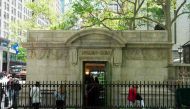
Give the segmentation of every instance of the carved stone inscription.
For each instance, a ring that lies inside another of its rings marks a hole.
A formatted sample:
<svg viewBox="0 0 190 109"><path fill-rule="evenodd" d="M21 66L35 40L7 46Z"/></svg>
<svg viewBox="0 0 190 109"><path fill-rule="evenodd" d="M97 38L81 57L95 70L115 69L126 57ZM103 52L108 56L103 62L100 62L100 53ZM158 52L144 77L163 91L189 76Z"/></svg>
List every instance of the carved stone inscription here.
<svg viewBox="0 0 190 109"><path fill-rule="evenodd" d="M80 49L79 51L79 55L82 56L110 56L112 54L112 50L110 49Z"/></svg>

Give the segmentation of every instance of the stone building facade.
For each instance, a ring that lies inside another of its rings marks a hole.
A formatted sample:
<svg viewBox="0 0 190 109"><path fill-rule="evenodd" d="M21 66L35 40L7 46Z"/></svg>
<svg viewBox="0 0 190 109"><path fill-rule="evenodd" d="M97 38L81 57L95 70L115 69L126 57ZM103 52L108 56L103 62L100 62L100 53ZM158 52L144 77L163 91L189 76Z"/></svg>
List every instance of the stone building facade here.
<svg viewBox="0 0 190 109"><path fill-rule="evenodd" d="M28 38L27 43L22 44L26 47L28 52L27 69L27 81L50 81L84 81L87 72L92 72L89 70L94 70L101 69L104 73L104 80L109 81L163 81L168 79L168 66L170 58L169 53L172 47L172 45L168 40L166 31L111 31L106 29L96 28L89 29L78 31L68 31L32 30L28 32ZM91 68L94 66L96 68Z"/></svg>

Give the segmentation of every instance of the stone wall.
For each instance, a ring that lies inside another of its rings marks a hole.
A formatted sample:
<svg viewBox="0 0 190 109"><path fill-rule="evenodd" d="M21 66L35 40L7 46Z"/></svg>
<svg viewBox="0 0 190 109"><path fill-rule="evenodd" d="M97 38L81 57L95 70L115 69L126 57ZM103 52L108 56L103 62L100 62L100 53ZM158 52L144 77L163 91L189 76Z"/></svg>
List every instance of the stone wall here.
<svg viewBox="0 0 190 109"><path fill-rule="evenodd" d="M78 81L83 79L83 61L103 61L107 63L107 80L118 81L140 80L142 81L147 80L151 80L158 81L167 80L167 76L168 72L167 66L169 61L169 54L172 44L167 41L167 33L164 31L111 31L103 29L86 29L88 30L76 31L39 31L35 30L28 32L28 38L27 43L22 44L28 49L27 74L27 81L35 80L48 81L50 80L55 81Z"/></svg>

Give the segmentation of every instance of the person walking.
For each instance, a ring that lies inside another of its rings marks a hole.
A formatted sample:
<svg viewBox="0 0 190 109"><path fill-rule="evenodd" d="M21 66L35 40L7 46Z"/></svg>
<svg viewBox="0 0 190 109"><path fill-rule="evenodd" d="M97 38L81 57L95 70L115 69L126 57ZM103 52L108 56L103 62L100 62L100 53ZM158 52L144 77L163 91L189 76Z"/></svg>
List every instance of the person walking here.
<svg viewBox="0 0 190 109"><path fill-rule="evenodd" d="M87 94L87 99L88 103L87 101L87 107L90 108L94 106L94 98L95 94L94 91L95 87L95 83L94 79L92 75L90 75L89 79L89 83L88 83L86 88Z"/></svg>
<svg viewBox="0 0 190 109"><path fill-rule="evenodd" d="M8 80L9 79L7 83L7 88L9 100L9 101L12 106L12 102L11 102L13 99L13 86L12 88L13 82L13 78L10 76L8 76Z"/></svg>
<svg viewBox="0 0 190 109"><path fill-rule="evenodd" d="M41 97L40 84L41 83L37 81L34 87L31 88L30 92L30 96L32 100L32 103L33 109L39 109L40 104L41 100L42 95Z"/></svg>
<svg viewBox="0 0 190 109"><path fill-rule="evenodd" d="M1 106L2 101L3 97L4 94L6 97L6 93L3 87L4 87L2 83L0 83L0 109L3 109Z"/></svg>
<svg viewBox="0 0 190 109"><path fill-rule="evenodd" d="M95 85L94 92L94 99L93 97L94 100L93 101L95 106L98 107L100 104L99 95L100 97L100 86L99 82L98 77L95 77L94 82L95 82L94 85Z"/></svg>
<svg viewBox="0 0 190 109"><path fill-rule="evenodd" d="M129 89L128 94L128 98L129 104L130 106L134 106L135 100L136 102L137 94L137 87L134 85L132 85Z"/></svg>
<svg viewBox="0 0 190 109"><path fill-rule="evenodd" d="M139 107L144 107L144 101L142 97L138 92L137 95L136 100L137 100L139 105L141 106Z"/></svg>
<svg viewBox="0 0 190 109"><path fill-rule="evenodd" d="M65 86L61 84L61 85L58 90L54 92L54 95L56 99L56 105L57 109L63 109L65 106L65 102L66 92L65 94L66 90L65 92Z"/></svg>
<svg viewBox="0 0 190 109"><path fill-rule="evenodd" d="M19 91L21 90L21 86L19 82L19 79L15 77L15 74L13 74L12 77L13 77L11 87L13 95L12 93L13 100L12 98L12 104L11 108L14 107L12 108L17 109L17 103L19 100Z"/></svg>

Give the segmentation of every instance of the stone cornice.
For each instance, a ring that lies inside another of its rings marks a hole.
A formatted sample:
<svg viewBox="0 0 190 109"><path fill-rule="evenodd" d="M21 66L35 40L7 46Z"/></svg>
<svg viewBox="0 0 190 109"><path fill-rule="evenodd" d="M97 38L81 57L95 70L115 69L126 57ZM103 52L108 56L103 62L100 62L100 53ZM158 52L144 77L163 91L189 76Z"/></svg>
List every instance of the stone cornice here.
<svg viewBox="0 0 190 109"><path fill-rule="evenodd" d="M21 44L26 48L28 49L41 48L60 48L75 47L88 47L90 46L88 45L84 46L86 45L73 45L75 46L71 45L66 45L65 43L61 42L27 42L29 43L25 43ZM125 46L128 48L170 48L172 47L172 43L164 42L128 42ZM121 46L113 45L107 46L101 45L91 45L90 47L120 47Z"/></svg>

